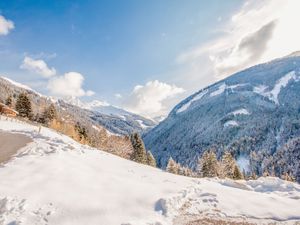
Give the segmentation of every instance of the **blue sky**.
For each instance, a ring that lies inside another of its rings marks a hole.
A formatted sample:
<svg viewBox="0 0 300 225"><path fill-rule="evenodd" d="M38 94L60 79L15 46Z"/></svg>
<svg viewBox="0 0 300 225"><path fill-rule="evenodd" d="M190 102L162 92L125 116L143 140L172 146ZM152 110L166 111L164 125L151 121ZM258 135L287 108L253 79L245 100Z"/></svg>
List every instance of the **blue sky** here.
<svg viewBox="0 0 300 225"><path fill-rule="evenodd" d="M267 1L255 1L251 5L241 0L224 1L220 0L203 1L195 0L182 1L178 0L155 0L151 1L141 0L112 1L80 0L65 1L59 0L10 0L0 2L0 15L15 25L8 33L0 36L0 58L1 62L0 73L12 79L27 84L43 94L65 96L74 93L82 93L77 96L86 101L98 99L150 117L166 114L178 101L201 88L239 69L257 62L241 62L231 70L223 66L220 62L227 64L232 62L225 62L224 53L229 50L233 55L235 46L224 46L218 47L216 43L225 43L229 36L233 38L232 42L237 45L246 35L253 34L264 26L270 36L263 43L270 40L277 23L269 24L276 19L285 17L274 12L270 13L270 9L279 8L278 4L271 4ZM258 21L257 25L246 28L247 17L257 9L263 11L258 15L253 15ZM34 70L38 60L42 60L50 71L47 75L42 75L43 71ZM65 93L62 89L52 90L57 87L67 85L77 79L78 83L74 82L73 91ZM271 56L258 55L262 61L286 52L280 51L275 54L267 53ZM233 22L234 15L241 15L237 22ZM25 56L29 65L24 66ZM269 19L262 21L262 17ZM64 76L69 73L68 79Z"/></svg>

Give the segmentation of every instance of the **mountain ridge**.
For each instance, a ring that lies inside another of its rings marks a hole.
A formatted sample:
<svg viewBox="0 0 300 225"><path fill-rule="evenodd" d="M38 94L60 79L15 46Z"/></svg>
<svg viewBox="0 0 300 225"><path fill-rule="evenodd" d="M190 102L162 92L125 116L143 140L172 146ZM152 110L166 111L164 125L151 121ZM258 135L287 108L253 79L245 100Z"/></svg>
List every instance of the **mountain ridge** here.
<svg viewBox="0 0 300 225"><path fill-rule="evenodd" d="M254 172L261 175L265 171L278 173L282 173L278 164L273 171L273 165L278 158L280 150L293 139L300 141L300 96L300 56L291 56L277 59L248 68L202 89L184 100L175 106L164 121L144 135L144 140L147 148L151 150L157 161L159 166L164 167L170 157L184 165L195 168L199 157L206 151L214 148L219 158L225 150L231 151L237 159L243 156L251 163L249 172ZM290 168L288 164L293 160L286 158L284 168L285 172L292 173L299 181L300 175L299 163ZM294 151L294 157L299 157Z"/></svg>

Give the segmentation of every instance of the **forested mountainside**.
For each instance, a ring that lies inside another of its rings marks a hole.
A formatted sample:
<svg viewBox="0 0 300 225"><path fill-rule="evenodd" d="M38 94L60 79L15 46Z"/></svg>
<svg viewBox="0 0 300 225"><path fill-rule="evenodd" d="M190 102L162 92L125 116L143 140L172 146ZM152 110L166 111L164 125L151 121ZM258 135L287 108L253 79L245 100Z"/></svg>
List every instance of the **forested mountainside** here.
<svg viewBox="0 0 300 225"><path fill-rule="evenodd" d="M159 166L165 167L170 157L182 164L195 169L199 157L207 150L215 150L219 158L226 149L234 154L241 168L247 172L260 175L266 172L280 176L284 173L289 173L300 181L300 62L300 54L295 53L286 57L277 59L267 63L258 65L237 73L227 78L201 90L184 100L172 109L168 117L144 136L146 147L151 150L156 159Z"/></svg>

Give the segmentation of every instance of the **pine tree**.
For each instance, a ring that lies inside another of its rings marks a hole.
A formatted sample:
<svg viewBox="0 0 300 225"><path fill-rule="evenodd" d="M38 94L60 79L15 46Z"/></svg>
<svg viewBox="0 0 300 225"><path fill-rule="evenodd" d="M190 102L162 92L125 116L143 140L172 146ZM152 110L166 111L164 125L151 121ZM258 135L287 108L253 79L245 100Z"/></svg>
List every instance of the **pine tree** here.
<svg viewBox="0 0 300 225"><path fill-rule="evenodd" d="M285 174L281 176L281 179L292 182L295 182L296 179L289 173L287 172L285 173L283 173Z"/></svg>
<svg viewBox="0 0 300 225"><path fill-rule="evenodd" d="M140 134L134 133L131 137L131 141L133 148L133 152L131 156L131 160L132 160L139 163L147 164L147 155L143 141L139 135Z"/></svg>
<svg viewBox="0 0 300 225"><path fill-rule="evenodd" d="M51 104L48 108L46 108L43 114L43 119L44 123L48 123L50 122L57 117L57 114L56 109L54 105L55 104Z"/></svg>
<svg viewBox="0 0 300 225"><path fill-rule="evenodd" d="M6 99L5 104L6 105L10 107L12 107L12 96L10 96Z"/></svg>
<svg viewBox="0 0 300 225"><path fill-rule="evenodd" d="M31 119L32 115L31 101L30 101L28 97L25 93L22 93L18 96L16 104L16 109L21 117L26 117L30 119Z"/></svg>
<svg viewBox="0 0 300 225"><path fill-rule="evenodd" d="M181 175L191 177L193 176L193 174L192 170L187 167L182 166L179 164L178 163L179 167L178 174Z"/></svg>
<svg viewBox="0 0 300 225"><path fill-rule="evenodd" d="M177 174L179 173L179 167L177 163L171 158L173 157L170 157L166 168L166 171L170 173Z"/></svg>
<svg viewBox="0 0 300 225"><path fill-rule="evenodd" d="M243 176L239 169L237 165L236 164L234 168L233 179L238 180L243 179Z"/></svg>
<svg viewBox="0 0 300 225"><path fill-rule="evenodd" d="M226 151L225 151L222 157L221 163L222 177L225 177L233 179L234 175L235 167L236 167L236 163L233 157L230 152Z"/></svg>
<svg viewBox="0 0 300 225"><path fill-rule="evenodd" d="M219 167L217 158L215 153L213 152L215 151L205 151L203 155L199 161L200 176L205 177L215 177L219 175Z"/></svg>
<svg viewBox="0 0 300 225"><path fill-rule="evenodd" d="M149 151L147 151L147 164L153 167L156 167L156 161L151 152Z"/></svg>
<svg viewBox="0 0 300 225"><path fill-rule="evenodd" d="M75 129L77 132L79 136L81 142L82 139L83 140L87 140L88 136L87 129L84 127L78 122L75 124Z"/></svg>

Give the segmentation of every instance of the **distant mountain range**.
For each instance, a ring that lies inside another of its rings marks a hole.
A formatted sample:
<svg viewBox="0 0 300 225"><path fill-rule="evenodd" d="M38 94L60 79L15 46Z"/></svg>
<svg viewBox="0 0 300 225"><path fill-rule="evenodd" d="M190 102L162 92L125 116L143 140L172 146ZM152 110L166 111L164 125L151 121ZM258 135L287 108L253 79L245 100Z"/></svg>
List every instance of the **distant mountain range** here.
<svg viewBox="0 0 300 225"><path fill-rule="evenodd" d="M101 101L96 100L89 102L83 102L76 98L68 98L60 101L80 108L86 111L86 112L92 120L100 124L106 128L111 132L122 135L126 135L131 134L135 132L142 133L152 128L158 123L153 120L148 119L139 115L129 112L125 110Z"/></svg>
<svg viewBox="0 0 300 225"><path fill-rule="evenodd" d="M195 169L199 157L207 150L212 149L216 151L219 158L225 150L231 151L235 156L241 168L249 173L254 172L261 175L266 172L278 175L289 173L300 180L300 53L296 52L286 57L277 59L267 63L258 65L237 73L227 78L205 88L190 96L174 107L166 119L144 136L146 147L151 150L157 160L159 166L164 167L170 157L183 164Z"/></svg>
<svg viewBox="0 0 300 225"><path fill-rule="evenodd" d="M8 96L12 96L16 99L17 95L22 92L27 92L32 100L33 106L33 111L36 113L40 113L44 107L53 103L57 106L62 115L67 117L71 115L75 120L83 123L84 124L88 123L94 125L99 125L105 128L111 133L118 135L128 135L134 132L142 133L156 125L154 121L132 113L128 112L124 110L99 101L93 101L88 103L84 103L75 98L61 99L55 99L51 97L44 96L25 85L19 83L5 77L0 77L0 100L4 101Z"/></svg>

